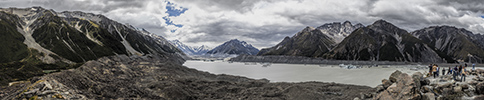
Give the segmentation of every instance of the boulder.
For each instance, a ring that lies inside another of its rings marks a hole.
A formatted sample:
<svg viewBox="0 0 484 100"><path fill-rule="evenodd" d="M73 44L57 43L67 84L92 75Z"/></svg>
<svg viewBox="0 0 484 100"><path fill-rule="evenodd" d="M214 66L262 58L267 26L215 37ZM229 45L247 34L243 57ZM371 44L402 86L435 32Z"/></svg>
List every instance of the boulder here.
<svg viewBox="0 0 484 100"><path fill-rule="evenodd" d="M474 86L478 84L479 82L472 80L468 82L466 82L470 85L474 85Z"/></svg>
<svg viewBox="0 0 484 100"><path fill-rule="evenodd" d="M464 90L469 88L469 84L464 82L461 82L456 85L462 87L463 91Z"/></svg>
<svg viewBox="0 0 484 100"><path fill-rule="evenodd" d="M431 86L425 85L427 86L423 86L422 85L421 90L423 93L431 92L433 89L433 87Z"/></svg>
<svg viewBox="0 0 484 100"><path fill-rule="evenodd" d="M402 72L398 70L394 72L390 75L389 80L393 83L397 81L397 78L398 80L401 73L402 75Z"/></svg>
<svg viewBox="0 0 484 100"><path fill-rule="evenodd" d="M376 88L376 92L379 93L382 91L383 91L387 88L383 88L385 87L381 84L375 87Z"/></svg>
<svg viewBox="0 0 484 100"><path fill-rule="evenodd" d="M462 89L462 87L460 86L456 86L455 88L454 86L454 91L455 93L459 93L463 92Z"/></svg>
<svg viewBox="0 0 484 100"><path fill-rule="evenodd" d="M413 79L416 86L417 87L421 87L421 82L424 78L422 73L418 72L415 72L417 73L412 74L412 79Z"/></svg>
<svg viewBox="0 0 484 100"><path fill-rule="evenodd" d="M423 94L422 100L435 100L435 95L432 93L427 93Z"/></svg>
<svg viewBox="0 0 484 100"><path fill-rule="evenodd" d="M430 83L431 83L429 79L425 78L420 81L420 82L422 86L426 85L430 85Z"/></svg>
<svg viewBox="0 0 484 100"><path fill-rule="evenodd" d="M477 84L475 88L476 89L476 93L479 94L484 94L484 82L481 82Z"/></svg>
<svg viewBox="0 0 484 100"><path fill-rule="evenodd" d="M438 83L437 88L448 88L452 87L453 84L450 82L445 82L447 83L439 84Z"/></svg>
<svg viewBox="0 0 484 100"><path fill-rule="evenodd" d="M393 79L396 81L391 85L384 91L377 95L377 99L386 100L391 98L392 99L399 99L408 100L412 99L413 100L417 99L421 99L421 93L420 95L418 91L420 91L420 87L417 88L414 81L412 77L405 73L402 73L398 71L395 71L391 76L390 82Z"/></svg>
<svg viewBox="0 0 484 100"><path fill-rule="evenodd" d="M387 88L391 85L392 85L392 82L391 81L387 79L383 79L382 82L382 84L385 90Z"/></svg>

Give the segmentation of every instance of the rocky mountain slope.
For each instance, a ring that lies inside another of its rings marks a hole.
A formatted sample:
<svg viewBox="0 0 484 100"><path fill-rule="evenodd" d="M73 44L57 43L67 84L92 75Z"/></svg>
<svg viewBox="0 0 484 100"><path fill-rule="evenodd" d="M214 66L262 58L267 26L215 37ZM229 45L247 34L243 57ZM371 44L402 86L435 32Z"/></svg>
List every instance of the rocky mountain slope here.
<svg viewBox="0 0 484 100"><path fill-rule="evenodd" d="M258 49L254 47L250 44L249 44L244 41L240 41L237 39L233 39L231 40L226 42L222 44L207 52L206 54L230 54L241 55L239 54L253 55L257 54L259 51Z"/></svg>
<svg viewBox="0 0 484 100"><path fill-rule="evenodd" d="M173 46L164 38L148 32L143 29L139 29L129 25L121 24L115 21L109 19L105 16L75 11L76 12L57 12L39 7L34 7L30 8L0 8L0 38L9 41L1 41L2 45L0 49L2 55L0 55L0 66L1 76L0 84L4 86L6 81L15 80L21 80L26 78L19 78L18 76L42 75L42 70L56 70L76 67L76 63L83 63L89 60L93 60L102 57L122 54L131 55L137 55L152 54L177 59L184 55L180 50ZM175 60L179 62L184 60ZM28 69L23 68L28 67Z"/></svg>
<svg viewBox="0 0 484 100"><path fill-rule="evenodd" d="M257 55L284 55L297 56L316 57L321 56L326 53L330 51L333 47L339 43L353 31L358 28L365 27L361 24L352 25L348 20L342 24L338 22L331 23L325 24L317 28L307 27L301 31L297 33L292 37L285 37L283 41L273 47L261 50Z"/></svg>
<svg viewBox="0 0 484 100"><path fill-rule="evenodd" d="M464 29L459 29L454 27L448 26L434 26L418 30L411 33L413 35L435 47L437 49L452 57L457 60L468 62L470 60L481 63L483 62L484 54L484 49L480 46L483 41L478 39L483 35L476 35L471 32Z"/></svg>
<svg viewBox="0 0 484 100"><path fill-rule="evenodd" d="M383 20L378 20L371 25L355 30L351 35L347 37L337 46L329 53L325 54L325 58L343 60L358 60L381 61L397 61L420 62L448 62L445 60L451 61L451 59L443 59L446 55L439 54L439 50L434 50L433 46L429 46L424 42L413 36L406 31L397 27L390 23Z"/></svg>
<svg viewBox="0 0 484 100"><path fill-rule="evenodd" d="M178 40L173 40L169 42L173 44L173 45L177 47L186 54L189 55L203 55L205 54L210 50L212 49L210 48L209 47L204 45L200 46L196 47L198 46L194 47L188 46L184 44Z"/></svg>
<svg viewBox="0 0 484 100"><path fill-rule="evenodd" d="M169 60L172 58L165 58L150 55L144 56L130 56L121 55L119 56L104 57L94 61L90 61L78 68L51 74L35 78L29 81L21 82L5 88L0 88L0 98L7 99L86 99L155 99L159 100L170 99L248 99L252 100L267 99L320 100L346 100L361 96L360 93L368 93L375 92L375 89L365 86L359 86L331 83L313 82L291 83L269 83L268 79L256 80L242 77L227 75L216 75L191 69L176 63Z"/></svg>

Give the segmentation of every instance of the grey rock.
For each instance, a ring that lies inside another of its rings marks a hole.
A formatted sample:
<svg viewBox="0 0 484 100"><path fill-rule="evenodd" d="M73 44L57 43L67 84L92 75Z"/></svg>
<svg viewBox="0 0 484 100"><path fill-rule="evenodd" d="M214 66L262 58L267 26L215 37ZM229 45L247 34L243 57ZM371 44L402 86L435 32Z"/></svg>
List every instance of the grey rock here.
<svg viewBox="0 0 484 100"><path fill-rule="evenodd" d="M390 82L394 83L398 80L396 79L400 79L399 78L402 73L403 72L396 70L398 71L393 72L390 76L389 78Z"/></svg>
<svg viewBox="0 0 484 100"><path fill-rule="evenodd" d="M382 82L383 88L385 89L389 87L389 86L393 84L391 81L387 79L383 79Z"/></svg>
<svg viewBox="0 0 484 100"><path fill-rule="evenodd" d="M436 96L432 93L425 93L423 96L422 100L436 100L435 97Z"/></svg>

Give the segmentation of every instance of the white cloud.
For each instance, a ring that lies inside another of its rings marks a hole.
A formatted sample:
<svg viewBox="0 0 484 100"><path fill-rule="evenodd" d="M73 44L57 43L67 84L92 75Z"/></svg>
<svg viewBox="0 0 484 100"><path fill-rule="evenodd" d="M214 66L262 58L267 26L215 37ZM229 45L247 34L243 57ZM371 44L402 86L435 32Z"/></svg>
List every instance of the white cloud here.
<svg viewBox="0 0 484 100"><path fill-rule="evenodd" d="M74 10L103 14L122 23L129 23L138 27L145 28L150 31L161 35L169 39L178 39L186 44L193 45L200 45L205 44L213 47L225 41L236 38L246 41L259 48L272 46L279 42L286 36L291 36L305 27L310 26L316 27L323 24L333 22L340 22L348 20L355 24L360 23L368 25L379 19L384 19L408 31L419 29L433 25L449 25L467 29L476 33L484 33L484 17L482 19L484 3L473 0L361 0L167 0L173 3L174 8L180 10L183 8L188 8L183 15L167 17L175 24L180 24L184 27L177 27L173 25L167 25L163 17L168 16L166 6L166 1L162 0L79 0L75 1L53 0L2 0L0 3L0 7L28 7L36 5L54 9L57 11ZM170 30L176 30L173 34Z"/></svg>

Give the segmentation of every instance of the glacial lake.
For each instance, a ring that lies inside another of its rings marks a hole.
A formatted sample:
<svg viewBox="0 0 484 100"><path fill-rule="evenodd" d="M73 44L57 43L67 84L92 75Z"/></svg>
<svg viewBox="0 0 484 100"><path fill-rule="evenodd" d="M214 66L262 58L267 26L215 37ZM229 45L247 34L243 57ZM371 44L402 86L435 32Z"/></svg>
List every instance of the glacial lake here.
<svg viewBox="0 0 484 100"><path fill-rule="evenodd" d="M189 60L184 63L184 66L202 71L208 72L214 74L224 74L242 76L255 79L260 79L264 78L269 80L272 82L305 82L310 81L327 82L331 82L347 84L362 85L373 87L375 87L380 84L382 79L388 79L391 73L397 70L399 70L410 75L416 72L422 72L422 73L426 71L425 66L421 65L381 65L377 67L353 69L342 68L338 65L322 65L288 64L280 64L274 63L269 66L263 67L264 64L256 63L252 63L234 62L232 63L220 61L209 62L201 61Z"/></svg>

